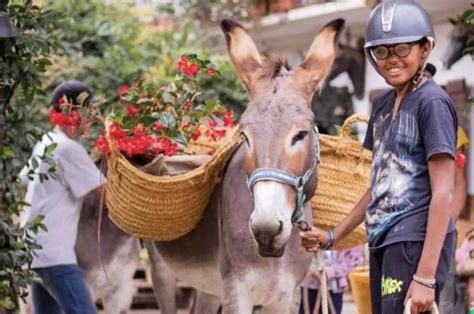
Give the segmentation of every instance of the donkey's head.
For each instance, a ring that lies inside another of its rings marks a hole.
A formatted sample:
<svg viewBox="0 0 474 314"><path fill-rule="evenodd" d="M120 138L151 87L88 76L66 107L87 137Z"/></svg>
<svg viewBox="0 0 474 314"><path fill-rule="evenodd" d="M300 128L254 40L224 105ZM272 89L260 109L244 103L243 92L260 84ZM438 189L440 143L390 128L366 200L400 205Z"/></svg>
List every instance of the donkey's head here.
<svg viewBox="0 0 474 314"><path fill-rule="evenodd" d="M449 36L449 44L444 53L442 59L443 64L446 69L450 69L454 63L455 63L464 56L464 51L470 38L473 38L474 35L472 31L468 29L465 25L453 19L450 19L451 24L454 26Z"/></svg>
<svg viewBox="0 0 474 314"><path fill-rule="evenodd" d="M298 222L303 214L304 202L309 200L313 195L316 187L316 168L319 156L315 148L318 139L313 127L314 118L310 102L314 93L330 70L336 54L337 36L345 22L340 19L327 24L315 38L302 65L292 69L281 59L271 58L262 62L255 43L241 25L229 20L224 20L221 25L226 37L230 57L235 66L238 76L250 93L251 99L241 119L240 127L245 137L245 164L247 175L247 184L253 195L254 209L250 217L249 226L258 246L261 256L277 257L281 256L290 237L294 223Z"/></svg>

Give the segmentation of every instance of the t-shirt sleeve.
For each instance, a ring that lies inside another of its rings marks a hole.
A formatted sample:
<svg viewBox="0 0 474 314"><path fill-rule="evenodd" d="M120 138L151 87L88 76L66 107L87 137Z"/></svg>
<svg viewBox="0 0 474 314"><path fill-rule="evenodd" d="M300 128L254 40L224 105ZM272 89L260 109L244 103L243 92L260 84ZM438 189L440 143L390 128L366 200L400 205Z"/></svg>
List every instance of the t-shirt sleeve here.
<svg viewBox="0 0 474 314"><path fill-rule="evenodd" d="M368 122L368 125L365 137L363 144L363 147L367 149L372 151L373 149L373 119L374 121L373 114L372 114Z"/></svg>
<svg viewBox="0 0 474 314"><path fill-rule="evenodd" d="M439 98L430 101L421 107L420 128L421 136L425 149L427 161L435 154L446 153L455 158L456 152L457 130L457 118L454 107L449 99L443 98Z"/></svg>
<svg viewBox="0 0 474 314"><path fill-rule="evenodd" d="M61 148L57 153L59 165L63 173L65 182L75 198L82 198L88 193L105 183L105 178L90 158L84 148L77 143L77 145L68 144Z"/></svg>

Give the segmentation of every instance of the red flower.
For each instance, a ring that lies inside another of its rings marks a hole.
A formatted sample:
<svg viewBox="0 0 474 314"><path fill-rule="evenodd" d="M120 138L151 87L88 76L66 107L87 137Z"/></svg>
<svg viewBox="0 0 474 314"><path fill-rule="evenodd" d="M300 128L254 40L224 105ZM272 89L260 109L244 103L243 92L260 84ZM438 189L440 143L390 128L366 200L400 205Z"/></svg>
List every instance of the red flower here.
<svg viewBox="0 0 474 314"><path fill-rule="evenodd" d="M62 109L62 108L65 103L64 97L61 97L57 100L58 108Z"/></svg>
<svg viewBox="0 0 474 314"><path fill-rule="evenodd" d="M465 155L461 152L457 152L455 159L455 163L458 168L463 168L465 165L467 161L467 159Z"/></svg>
<svg viewBox="0 0 474 314"><path fill-rule="evenodd" d="M129 89L128 85L121 85L119 88L119 95L120 97L128 93Z"/></svg>
<svg viewBox="0 0 474 314"><path fill-rule="evenodd" d="M126 137L126 133L122 130L122 126L119 123L115 122L113 122L109 129L109 133L112 139L119 140L117 139L122 139Z"/></svg>
<svg viewBox="0 0 474 314"><path fill-rule="evenodd" d="M198 73L199 69L199 66L197 64L193 63L189 66L189 69L188 69L192 76L194 76Z"/></svg>
<svg viewBox="0 0 474 314"><path fill-rule="evenodd" d="M181 129L186 130L192 127L191 123L189 122L188 122L181 127L183 128Z"/></svg>
<svg viewBox="0 0 474 314"><path fill-rule="evenodd" d="M136 127L132 128L132 130L131 130L135 137L143 137L147 135L145 128L143 123L138 123Z"/></svg>
<svg viewBox="0 0 474 314"><path fill-rule="evenodd" d="M224 122L224 127L233 127L235 126L235 122L234 115L233 111L228 111L224 114L223 118Z"/></svg>
<svg viewBox="0 0 474 314"><path fill-rule="evenodd" d="M191 109L191 105L192 107L191 103L187 102L183 107L183 109L185 112L189 112Z"/></svg>
<svg viewBox="0 0 474 314"><path fill-rule="evenodd" d="M129 105L127 109L127 115L131 118L135 118L138 111L138 108L133 104L131 105Z"/></svg>
<svg viewBox="0 0 474 314"><path fill-rule="evenodd" d="M206 73L208 77L212 77L214 76L216 72L214 68L207 68L207 72Z"/></svg>
<svg viewBox="0 0 474 314"><path fill-rule="evenodd" d="M217 126L217 122L213 119L211 119L213 118L209 119L208 125L211 129L216 127Z"/></svg>
<svg viewBox="0 0 474 314"><path fill-rule="evenodd" d="M51 126L59 126L63 128L77 128L80 126L81 122L81 117L77 111L73 111L72 110L70 114L67 114L61 111L57 111L56 109L52 108L48 114Z"/></svg>
<svg viewBox="0 0 474 314"><path fill-rule="evenodd" d="M186 68L188 64L188 60L187 57L183 56L181 56L178 62L178 69L182 71Z"/></svg>
<svg viewBox="0 0 474 314"><path fill-rule="evenodd" d="M169 145L167 149L165 149L164 154L166 156L171 156L175 154L178 150L178 147L176 143L173 143Z"/></svg>
<svg viewBox="0 0 474 314"><path fill-rule="evenodd" d="M166 130L166 125L161 122L154 122L152 125L152 130L157 132L160 131Z"/></svg>
<svg viewBox="0 0 474 314"><path fill-rule="evenodd" d="M199 129L195 131L194 131L191 136L191 137L193 141L197 141L201 136L202 134L200 130Z"/></svg>
<svg viewBox="0 0 474 314"><path fill-rule="evenodd" d="M110 152L110 148L106 139L103 133L100 133L96 141L95 142L94 147L98 148L100 150L105 154L107 154Z"/></svg>

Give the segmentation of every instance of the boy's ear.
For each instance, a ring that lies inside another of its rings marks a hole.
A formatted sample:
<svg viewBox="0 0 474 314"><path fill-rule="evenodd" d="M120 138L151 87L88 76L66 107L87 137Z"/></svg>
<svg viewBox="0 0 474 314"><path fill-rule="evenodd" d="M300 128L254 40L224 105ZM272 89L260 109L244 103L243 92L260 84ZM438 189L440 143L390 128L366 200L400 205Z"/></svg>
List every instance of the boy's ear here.
<svg viewBox="0 0 474 314"><path fill-rule="evenodd" d="M427 42L421 46L421 54L423 59L427 59L432 49L431 47L431 43L429 42Z"/></svg>

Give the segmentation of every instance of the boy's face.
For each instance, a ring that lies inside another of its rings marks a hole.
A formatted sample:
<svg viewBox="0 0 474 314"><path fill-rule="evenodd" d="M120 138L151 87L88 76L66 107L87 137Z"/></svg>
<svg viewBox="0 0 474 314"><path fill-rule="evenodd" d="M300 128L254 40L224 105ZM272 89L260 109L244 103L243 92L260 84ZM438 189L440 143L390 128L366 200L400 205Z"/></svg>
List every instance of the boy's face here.
<svg viewBox="0 0 474 314"><path fill-rule="evenodd" d="M388 48L388 57L382 59L375 57L378 68L381 74L390 85L396 87L405 85L409 81L410 81L420 68L421 64L424 63L428 55L429 49L429 44L412 43L408 43L409 49L408 55L403 57L406 53L403 52L406 47L397 47L397 45L387 45L383 47ZM374 50L382 47L380 46L374 48ZM408 44L400 44L404 46ZM402 53L396 53L401 51Z"/></svg>

